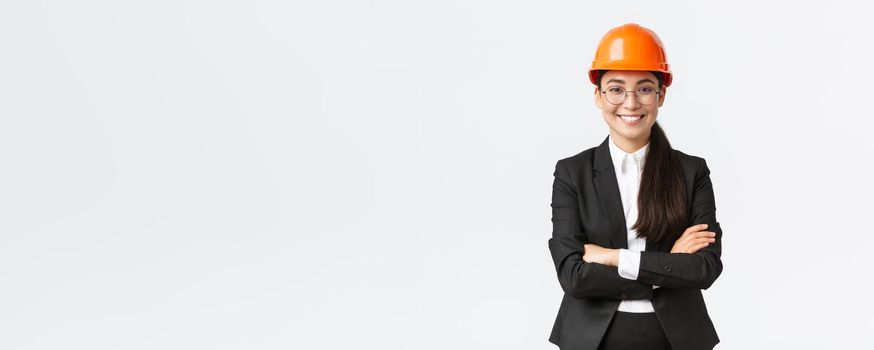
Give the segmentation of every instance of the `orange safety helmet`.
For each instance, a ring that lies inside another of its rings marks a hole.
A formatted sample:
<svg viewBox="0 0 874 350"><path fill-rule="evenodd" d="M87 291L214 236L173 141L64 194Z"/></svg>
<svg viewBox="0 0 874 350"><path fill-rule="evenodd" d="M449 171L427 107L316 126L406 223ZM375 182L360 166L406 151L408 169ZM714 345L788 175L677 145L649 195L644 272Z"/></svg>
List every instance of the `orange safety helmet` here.
<svg viewBox="0 0 874 350"><path fill-rule="evenodd" d="M663 44L658 36L651 30L634 23L629 23L612 29L605 34L601 40L596 51L595 58L589 71L589 77L592 84L597 84L598 70L623 70L646 71L656 71L664 73L664 85L669 86L672 81L672 74L669 68Z"/></svg>

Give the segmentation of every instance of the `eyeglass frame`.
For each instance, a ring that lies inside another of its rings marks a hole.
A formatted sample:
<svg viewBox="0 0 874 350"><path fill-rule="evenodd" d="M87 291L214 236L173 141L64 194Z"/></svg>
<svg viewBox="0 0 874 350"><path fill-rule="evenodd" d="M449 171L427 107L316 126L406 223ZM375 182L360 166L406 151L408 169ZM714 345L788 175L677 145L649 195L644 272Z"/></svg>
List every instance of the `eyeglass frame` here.
<svg viewBox="0 0 874 350"><path fill-rule="evenodd" d="M623 100L618 103L614 103L609 100L610 99L606 97L606 91L604 90L599 90L604 97L607 102L613 105L622 105L627 98L629 92L634 93L635 97L636 98L638 103L640 103L644 105L649 105L655 102L654 100L652 103L644 104L644 103L640 101L639 96L635 90L629 90L621 89L625 91L624 95ZM657 97L659 95L662 90L660 89L655 91ZM610 87L613 88L620 88L617 86L613 86L615 87Z"/></svg>

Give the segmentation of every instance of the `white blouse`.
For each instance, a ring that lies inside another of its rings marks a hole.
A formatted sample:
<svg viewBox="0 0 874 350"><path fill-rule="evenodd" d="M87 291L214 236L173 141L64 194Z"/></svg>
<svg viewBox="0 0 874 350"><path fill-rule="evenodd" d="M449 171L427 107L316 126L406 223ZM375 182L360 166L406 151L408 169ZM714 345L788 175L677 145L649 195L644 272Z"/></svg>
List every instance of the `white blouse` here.
<svg viewBox="0 0 874 350"><path fill-rule="evenodd" d="M616 175L625 216L628 245L628 249L620 249L618 263L618 272L621 277L629 279L636 280L639 272L640 252L645 250L647 240L637 237L637 231L630 228L638 219L637 199L640 185L640 176L642 172L649 143L633 153L629 154L624 151L615 144L611 135L608 143L613 164ZM640 313L655 312L650 299L642 300L622 300L618 308L619 311ZM657 289L660 286L652 286Z"/></svg>

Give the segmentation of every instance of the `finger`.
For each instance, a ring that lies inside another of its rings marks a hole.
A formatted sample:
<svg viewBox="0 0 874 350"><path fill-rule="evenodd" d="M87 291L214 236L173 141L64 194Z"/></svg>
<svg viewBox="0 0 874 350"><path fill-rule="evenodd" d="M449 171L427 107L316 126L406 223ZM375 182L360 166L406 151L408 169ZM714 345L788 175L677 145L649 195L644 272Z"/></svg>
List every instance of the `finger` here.
<svg viewBox="0 0 874 350"><path fill-rule="evenodd" d="M684 248L689 246L691 241L695 238L692 234L687 234L683 236L682 236L676 240L675 245L679 246Z"/></svg>
<svg viewBox="0 0 874 350"><path fill-rule="evenodd" d="M701 224L693 226L690 228L692 229L690 233L699 232L707 229L708 224Z"/></svg>
<svg viewBox="0 0 874 350"><path fill-rule="evenodd" d="M699 225L695 225L688 228L684 231L684 235L694 232L700 231L706 229L708 225L709 224L697 224Z"/></svg>
<svg viewBox="0 0 874 350"><path fill-rule="evenodd" d="M692 254L705 247L710 243L702 243L694 245L690 248L686 250L686 253Z"/></svg>
<svg viewBox="0 0 874 350"><path fill-rule="evenodd" d="M689 227L684 234L679 237L675 242L673 248L670 250L673 252L683 252L685 248L690 248L691 246L701 242L695 242L695 239L702 238L715 237L715 232L707 231L694 231L697 230L702 230L707 227L707 224L700 224Z"/></svg>
<svg viewBox="0 0 874 350"><path fill-rule="evenodd" d="M711 243L715 242L715 238L709 237L702 237L700 238L696 238L692 240L690 240L689 245L690 246L699 245L697 244L706 243Z"/></svg>
<svg viewBox="0 0 874 350"><path fill-rule="evenodd" d="M707 237L708 238L717 236L716 235L716 233L711 231L698 231L700 232L696 232L690 235L691 236L694 238L696 238Z"/></svg>
<svg viewBox="0 0 874 350"><path fill-rule="evenodd" d="M690 238L680 244L679 245L679 251L685 252L691 249L696 246L703 244L709 244L715 241L715 238L707 237L700 237L698 238Z"/></svg>
<svg viewBox="0 0 874 350"><path fill-rule="evenodd" d="M710 238L715 237L715 233L707 231L700 231L698 232L694 232L684 236L677 240L677 243L683 245L690 245L696 240L703 238Z"/></svg>

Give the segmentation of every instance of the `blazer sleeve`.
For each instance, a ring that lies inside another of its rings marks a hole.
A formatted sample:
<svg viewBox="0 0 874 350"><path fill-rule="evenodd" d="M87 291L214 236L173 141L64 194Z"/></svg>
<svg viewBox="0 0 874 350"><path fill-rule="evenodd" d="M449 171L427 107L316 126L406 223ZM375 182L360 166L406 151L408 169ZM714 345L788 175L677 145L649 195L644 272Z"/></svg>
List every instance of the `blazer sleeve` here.
<svg viewBox="0 0 874 350"><path fill-rule="evenodd" d="M651 299L653 294L653 285L623 278L619 275L616 267L595 263L588 263L582 260L584 245L589 242L582 228L577 190L572 186L566 165L560 160L556 165L551 207L552 211L553 234L548 244L560 284L565 293L575 298L600 298L618 300L628 300Z"/></svg>
<svg viewBox="0 0 874 350"><path fill-rule="evenodd" d="M641 252L640 267L638 277L638 281L670 288L685 288L708 289L720 275L723 269L721 258L721 245L722 231L715 215L715 202L710 173L703 157L695 178L693 201L690 214L692 225L708 223L707 231L711 231L716 233L714 242L692 254L682 253Z"/></svg>

